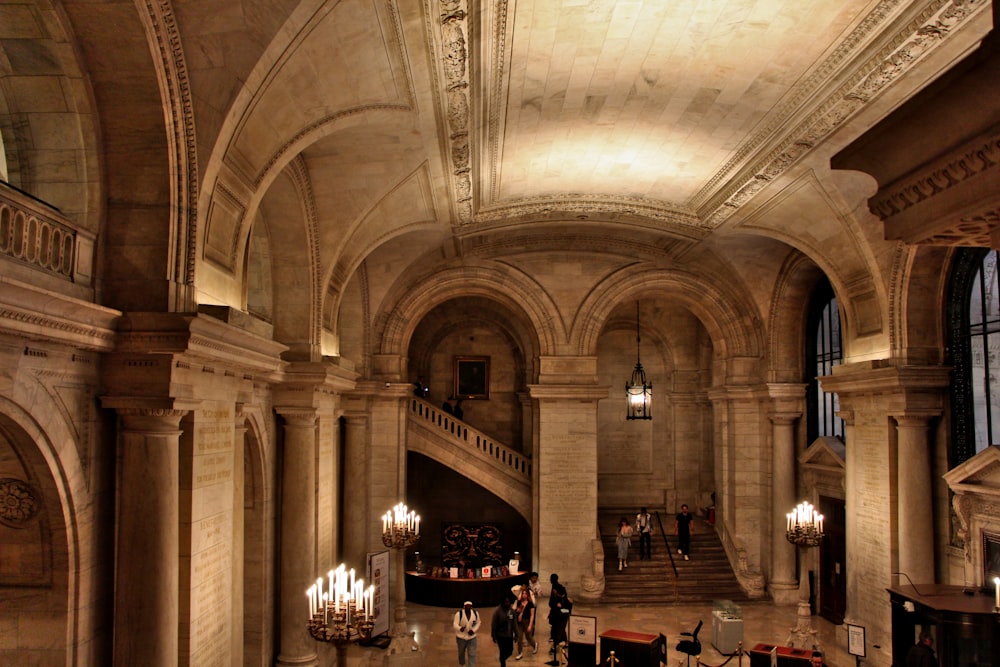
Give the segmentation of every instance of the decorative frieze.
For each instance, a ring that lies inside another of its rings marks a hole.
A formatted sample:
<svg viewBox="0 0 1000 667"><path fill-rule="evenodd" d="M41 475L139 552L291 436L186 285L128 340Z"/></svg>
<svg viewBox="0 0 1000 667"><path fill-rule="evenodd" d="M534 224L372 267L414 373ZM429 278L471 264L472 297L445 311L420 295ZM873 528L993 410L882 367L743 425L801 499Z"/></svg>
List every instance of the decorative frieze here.
<svg viewBox="0 0 1000 667"><path fill-rule="evenodd" d="M449 132L447 140L449 145L450 168L459 222L468 222L473 215L469 135L470 106L469 99L469 50L466 36L469 30L466 3L461 0L440 0L440 12L438 16L438 30L440 65L444 80L444 103Z"/></svg>

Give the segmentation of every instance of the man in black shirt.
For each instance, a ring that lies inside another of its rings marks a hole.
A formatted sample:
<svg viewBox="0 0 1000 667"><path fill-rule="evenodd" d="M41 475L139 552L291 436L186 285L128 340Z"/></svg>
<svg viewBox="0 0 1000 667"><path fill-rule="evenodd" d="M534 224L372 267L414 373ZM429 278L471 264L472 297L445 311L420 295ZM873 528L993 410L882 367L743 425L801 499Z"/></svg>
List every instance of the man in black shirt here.
<svg viewBox="0 0 1000 667"><path fill-rule="evenodd" d="M675 533L678 538L678 554L683 554L684 560L689 560L690 544L692 531L693 516L689 512L688 504L681 504L681 512L676 515L675 522Z"/></svg>

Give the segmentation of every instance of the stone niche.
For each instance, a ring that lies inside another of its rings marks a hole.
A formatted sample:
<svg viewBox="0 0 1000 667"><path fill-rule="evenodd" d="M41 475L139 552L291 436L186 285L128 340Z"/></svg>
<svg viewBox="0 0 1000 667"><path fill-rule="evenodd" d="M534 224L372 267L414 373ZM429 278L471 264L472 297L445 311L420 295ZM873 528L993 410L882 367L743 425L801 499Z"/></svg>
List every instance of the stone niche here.
<svg viewBox="0 0 1000 667"><path fill-rule="evenodd" d="M966 585L974 585L979 588L992 587L992 578L1000 575L1000 447L994 444L945 474L944 478L954 494L952 501L957 523L956 538L964 546Z"/></svg>

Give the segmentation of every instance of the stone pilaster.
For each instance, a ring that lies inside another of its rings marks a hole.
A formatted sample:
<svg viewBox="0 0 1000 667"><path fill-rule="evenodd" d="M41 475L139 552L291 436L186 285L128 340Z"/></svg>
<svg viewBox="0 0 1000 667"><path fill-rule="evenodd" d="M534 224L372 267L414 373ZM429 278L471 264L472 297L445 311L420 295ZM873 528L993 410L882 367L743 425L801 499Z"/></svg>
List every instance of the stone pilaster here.
<svg viewBox="0 0 1000 667"><path fill-rule="evenodd" d="M597 421L598 401L608 397L608 388L593 386L595 374L580 374L581 384L554 383L528 386L531 396L539 402L539 436L536 463L536 505L539 518L534 539L538 554L536 570L545 573L557 573L572 595L588 596L599 595L599 591L583 590L584 577L593 580L594 564L593 540L599 539L597 528ZM573 367L594 365L575 358L565 364ZM557 361L543 359L543 367L560 365Z"/></svg>
<svg viewBox="0 0 1000 667"><path fill-rule="evenodd" d="M236 664L243 664L243 631L245 620L245 607L244 590L246 551L245 518L240 510L245 508L246 488L246 449L247 417L242 403L236 403L234 413L233 454L233 499L234 517L232 523L231 552L237 556L232 559L231 592L231 606L232 627L238 630L230 636L232 660Z"/></svg>
<svg viewBox="0 0 1000 667"><path fill-rule="evenodd" d="M105 398L103 406L116 409L120 420L120 455L118 513L118 535L116 564L114 656L116 664L173 667L179 664L178 624L179 620L179 536L180 524L179 455L180 421L189 411L178 406L157 407L148 401Z"/></svg>
<svg viewBox="0 0 1000 667"><path fill-rule="evenodd" d="M913 452L921 436L910 430L914 426L908 419L903 432L895 431L893 416L912 415L927 419L933 414L941 412L949 377L949 368L934 366L893 366L878 361L835 366L832 375L821 378L823 391L838 393L842 416L846 422L846 504L847 552L850 556L846 577L848 598L847 619L866 626L868 644L891 645L891 610L885 588L893 584L900 565L899 512L908 513L910 508L901 508L902 503L909 502L909 491L902 492L898 471L903 450ZM920 519L932 527L934 513L927 511ZM930 455L925 451L924 456L929 475ZM916 536L911 534L906 537L912 542ZM900 437L907 442L899 447ZM934 549L929 541L925 547Z"/></svg>

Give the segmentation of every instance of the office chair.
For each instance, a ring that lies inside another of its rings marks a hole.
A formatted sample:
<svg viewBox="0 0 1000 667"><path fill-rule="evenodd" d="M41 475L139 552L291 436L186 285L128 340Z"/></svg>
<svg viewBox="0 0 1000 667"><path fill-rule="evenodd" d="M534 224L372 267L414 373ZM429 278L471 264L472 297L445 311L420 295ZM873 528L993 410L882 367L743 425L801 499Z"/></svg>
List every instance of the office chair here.
<svg viewBox="0 0 1000 667"><path fill-rule="evenodd" d="M689 666L691 657L700 655L702 647L698 635L704 621L699 621L693 632L682 632L680 636L689 637L691 639L683 639L679 641L676 647L678 651L687 655L687 665Z"/></svg>

